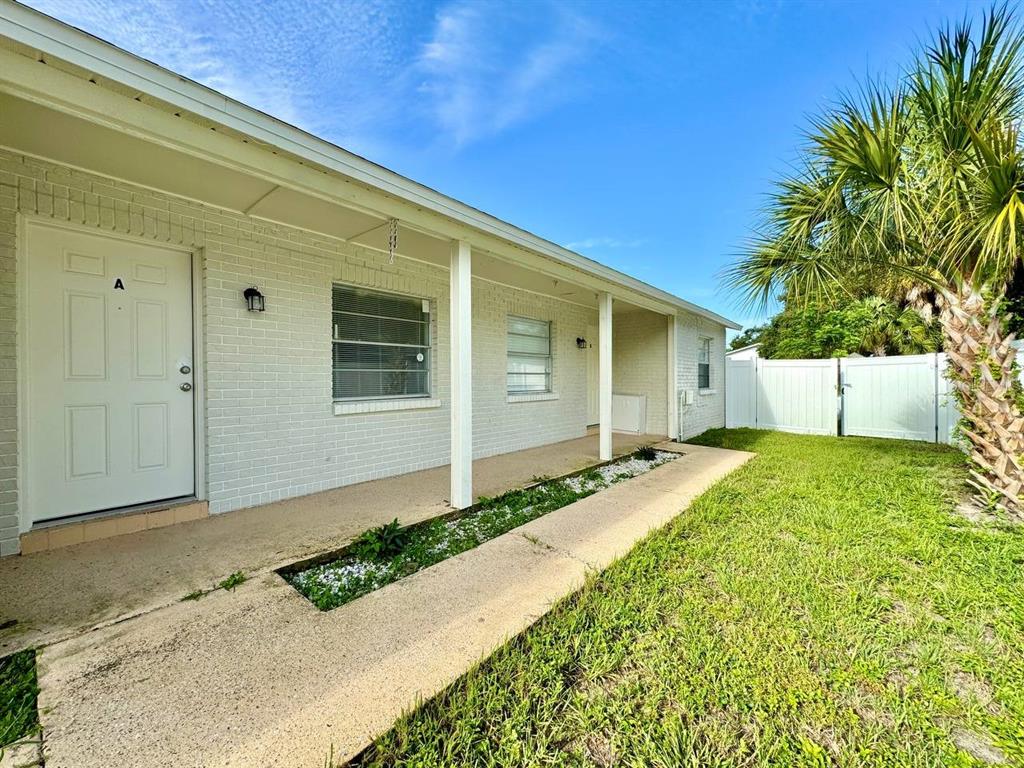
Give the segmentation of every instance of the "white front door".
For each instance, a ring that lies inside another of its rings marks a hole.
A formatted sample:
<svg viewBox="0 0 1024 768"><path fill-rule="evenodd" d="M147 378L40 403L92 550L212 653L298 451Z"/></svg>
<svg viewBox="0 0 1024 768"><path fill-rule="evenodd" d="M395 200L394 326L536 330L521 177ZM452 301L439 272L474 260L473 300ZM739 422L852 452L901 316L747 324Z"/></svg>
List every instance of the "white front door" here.
<svg viewBox="0 0 1024 768"><path fill-rule="evenodd" d="M587 422L588 426L600 423L599 376L599 358L598 329L595 325L587 328Z"/></svg>
<svg viewBox="0 0 1024 768"><path fill-rule="evenodd" d="M33 223L26 226L26 323L27 401L26 502L33 522L195 494L191 254L156 246Z"/></svg>

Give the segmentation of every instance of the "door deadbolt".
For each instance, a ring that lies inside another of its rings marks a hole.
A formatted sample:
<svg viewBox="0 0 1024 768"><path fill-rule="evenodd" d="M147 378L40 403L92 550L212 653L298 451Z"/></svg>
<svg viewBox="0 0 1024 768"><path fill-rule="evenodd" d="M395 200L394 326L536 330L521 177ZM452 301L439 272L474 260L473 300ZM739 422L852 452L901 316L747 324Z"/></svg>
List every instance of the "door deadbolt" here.
<svg viewBox="0 0 1024 768"><path fill-rule="evenodd" d="M180 367L180 373L184 374L188 374L191 373L191 369L189 365L185 364Z"/></svg>
<svg viewBox="0 0 1024 768"><path fill-rule="evenodd" d="M185 392L187 392L191 391L192 387L191 383L185 382L180 385L180 389Z"/></svg>

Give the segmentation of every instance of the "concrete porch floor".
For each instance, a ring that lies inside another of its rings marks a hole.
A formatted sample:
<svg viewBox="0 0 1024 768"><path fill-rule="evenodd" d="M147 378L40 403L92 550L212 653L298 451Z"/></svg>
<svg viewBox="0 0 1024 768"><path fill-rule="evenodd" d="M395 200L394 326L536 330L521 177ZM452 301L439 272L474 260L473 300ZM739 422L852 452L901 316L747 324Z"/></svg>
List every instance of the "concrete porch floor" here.
<svg viewBox="0 0 1024 768"><path fill-rule="evenodd" d="M90 629L177 602L195 589L207 589L237 570L252 578L311 555L340 548L365 529L398 519L410 524L448 511L449 467L442 467L360 484L170 526L80 544L56 550L0 559L0 624L15 619L16 625L0 632L0 656L24 648L51 643ZM492 496L525 484L538 475L558 476L598 462L598 437L592 433L582 438L474 461L474 489L477 496ZM615 434L614 445L616 456L664 439L660 436Z"/></svg>
<svg viewBox="0 0 1024 768"><path fill-rule="evenodd" d="M218 591L196 602L181 602L44 647L39 657L40 707L46 768L84 768L129 765L138 768L176 766L282 768L323 766L330 752L339 766L418 701L435 694L582 585L588 574L604 568L629 551L645 534L677 517L705 488L751 458L748 453L665 443L661 447L683 453L680 458L572 504L331 611L320 612L274 573L264 572L231 592Z"/></svg>

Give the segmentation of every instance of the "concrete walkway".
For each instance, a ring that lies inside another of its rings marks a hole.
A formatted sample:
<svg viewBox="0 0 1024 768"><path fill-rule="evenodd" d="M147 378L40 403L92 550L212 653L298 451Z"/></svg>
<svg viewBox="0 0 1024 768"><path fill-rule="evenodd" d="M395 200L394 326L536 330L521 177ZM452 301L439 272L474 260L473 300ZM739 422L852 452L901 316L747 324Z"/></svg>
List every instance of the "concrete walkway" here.
<svg viewBox="0 0 1024 768"><path fill-rule="evenodd" d="M171 604L196 589L206 589L239 569L252 577L318 553L339 549L364 530L398 518L406 524L448 512L449 467L445 467L369 482L194 521L25 556L0 559L0 624L14 618L16 626L0 632L0 656L25 648L54 642L93 628ZM591 436L479 460L474 463L474 487L478 495L492 496L525 484L540 473L555 477L597 462L598 436ZM615 435L614 451L619 455L664 438L647 435Z"/></svg>
<svg viewBox="0 0 1024 768"><path fill-rule="evenodd" d="M667 523L712 483L745 462L751 454L674 444L684 457L570 505L473 549L329 612L318 611L275 574L266 572L232 592L217 592L197 602L179 603L45 647L40 656L40 701L47 768L220 766L320 768L331 749L337 762L353 755L411 706L453 682L474 663L547 612L552 603L578 589L589 571L606 567L652 529Z"/></svg>

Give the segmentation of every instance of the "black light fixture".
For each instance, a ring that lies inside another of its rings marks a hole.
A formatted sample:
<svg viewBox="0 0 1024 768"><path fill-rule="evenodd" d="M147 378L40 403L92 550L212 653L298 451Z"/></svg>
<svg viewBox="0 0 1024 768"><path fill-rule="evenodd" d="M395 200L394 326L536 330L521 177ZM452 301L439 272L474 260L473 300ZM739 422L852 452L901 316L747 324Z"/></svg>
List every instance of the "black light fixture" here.
<svg viewBox="0 0 1024 768"><path fill-rule="evenodd" d="M576 337L576 344L579 349L583 350L587 348L587 344L586 339L581 337Z"/></svg>
<svg viewBox="0 0 1024 768"><path fill-rule="evenodd" d="M265 311L265 296L255 287L251 287L244 290L243 295L246 301L248 311L253 312L261 312Z"/></svg>

